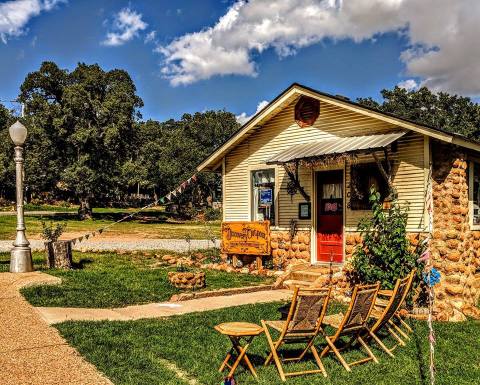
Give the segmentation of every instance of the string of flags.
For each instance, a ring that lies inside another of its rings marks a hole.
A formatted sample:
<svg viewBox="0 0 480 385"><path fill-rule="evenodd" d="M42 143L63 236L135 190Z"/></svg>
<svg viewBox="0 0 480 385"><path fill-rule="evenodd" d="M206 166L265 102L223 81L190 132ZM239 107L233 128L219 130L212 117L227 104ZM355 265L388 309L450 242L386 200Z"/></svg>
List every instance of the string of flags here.
<svg viewBox="0 0 480 385"><path fill-rule="evenodd" d="M124 217L119 220L108 225L93 231L78 237L71 239L70 242L74 245L95 236L100 235L108 229L115 225L133 217L143 211L149 208L158 204L158 203L163 204L170 202L175 197L181 194L190 186L197 181L198 177L195 173L194 175L180 184L176 189L169 192L168 194L141 208L135 212L128 215Z"/></svg>

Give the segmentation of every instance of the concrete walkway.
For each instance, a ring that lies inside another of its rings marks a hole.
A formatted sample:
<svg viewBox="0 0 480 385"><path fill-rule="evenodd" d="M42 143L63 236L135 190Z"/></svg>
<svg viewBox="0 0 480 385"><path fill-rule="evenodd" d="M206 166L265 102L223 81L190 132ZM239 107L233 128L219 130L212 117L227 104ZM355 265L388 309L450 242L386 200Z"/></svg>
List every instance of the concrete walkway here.
<svg viewBox="0 0 480 385"><path fill-rule="evenodd" d="M69 346L54 328L45 324L33 307L28 304L19 293L18 289L24 286L35 284L55 284L60 282L58 278L39 272L22 274L0 273L0 384L5 385L61 385L104 385L112 383L79 355L76 350Z"/></svg>
<svg viewBox="0 0 480 385"><path fill-rule="evenodd" d="M147 239L125 240L102 238L76 243L73 247L74 250L93 251L116 251L125 250L129 251L140 250L163 250L175 252L184 252L188 251L188 245L184 239ZM193 239L190 245L191 250L200 249L205 249L212 246L212 243L207 240L201 240ZM30 240L30 245L33 251L44 251L44 240ZM0 252L9 252L12 247L13 240L0 240ZM219 241L217 241L215 246L219 247Z"/></svg>
<svg viewBox="0 0 480 385"><path fill-rule="evenodd" d="M267 290L250 293L237 294L228 296L210 297L177 302L150 303L150 304L130 306L122 308L104 309L78 308L42 307L35 308L46 323L52 324L70 320L109 320L126 321L147 318L152 318L165 317L195 312L199 312L235 306L250 304L272 302L291 299L291 290Z"/></svg>

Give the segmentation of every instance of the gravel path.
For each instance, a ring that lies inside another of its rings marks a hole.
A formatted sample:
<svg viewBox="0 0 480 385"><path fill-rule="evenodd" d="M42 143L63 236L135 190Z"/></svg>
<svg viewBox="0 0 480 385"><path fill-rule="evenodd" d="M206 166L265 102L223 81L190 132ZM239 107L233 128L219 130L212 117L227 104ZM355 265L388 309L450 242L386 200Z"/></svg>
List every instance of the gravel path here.
<svg viewBox="0 0 480 385"><path fill-rule="evenodd" d="M48 326L40 317L37 311L25 301L17 289L26 285L46 283L53 284L58 283L59 279L44 273L35 272L22 274L0 273L0 384L5 385L58 385L62 384L77 385L113 385L112 383L79 355L77 351L68 344L53 327Z"/></svg>
<svg viewBox="0 0 480 385"><path fill-rule="evenodd" d="M125 250L129 251L134 250L166 250L174 252L183 252L188 251L189 246L185 240L181 239L154 239L122 240L117 239L113 240L105 239L103 240L98 239L94 240L90 240L75 244L73 250L90 251L116 251ZM191 250L200 249L205 249L212 246L212 242L205 240L191 240L190 247ZM31 247L33 251L44 251L44 242L41 240L30 240ZM12 240L0 240L0 252L9 252L12 247ZM219 247L219 241L216 241L216 247Z"/></svg>

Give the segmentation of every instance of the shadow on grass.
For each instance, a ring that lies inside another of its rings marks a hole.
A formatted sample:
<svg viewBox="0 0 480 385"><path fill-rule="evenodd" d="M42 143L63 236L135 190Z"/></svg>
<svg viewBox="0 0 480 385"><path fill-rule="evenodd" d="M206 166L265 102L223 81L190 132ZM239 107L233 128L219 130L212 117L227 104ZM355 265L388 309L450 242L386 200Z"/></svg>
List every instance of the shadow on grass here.
<svg viewBox="0 0 480 385"><path fill-rule="evenodd" d="M426 369L430 366L425 361L424 355L425 357L425 352L422 351L422 346L420 338L422 338L418 331L416 322L410 323L413 330L413 335L415 343L415 348L416 356L418 364L418 371L421 383L422 384L427 385L429 382L429 375L425 373Z"/></svg>
<svg viewBox="0 0 480 385"><path fill-rule="evenodd" d="M154 224L165 223L170 219L178 219L176 215L162 212L143 212L125 220L126 222L137 221L144 223ZM118 221L133 213L125 211L126 212L93 212L93 220L106 221ZM59 222L66 221L79 220L78 214L75 211L70 213L50 213L47 218L41 215L30 216L39 219L53 220Z"/></svg>
<svg viewBox="0 0 480 385"><path fill-rule="evenodd" d="M85 268L85 266L90 264L94 263L94 260L91 258L83 258L78 261L79 262L74 261L72 264L73 269L77 270L81 270Z"/></svg>

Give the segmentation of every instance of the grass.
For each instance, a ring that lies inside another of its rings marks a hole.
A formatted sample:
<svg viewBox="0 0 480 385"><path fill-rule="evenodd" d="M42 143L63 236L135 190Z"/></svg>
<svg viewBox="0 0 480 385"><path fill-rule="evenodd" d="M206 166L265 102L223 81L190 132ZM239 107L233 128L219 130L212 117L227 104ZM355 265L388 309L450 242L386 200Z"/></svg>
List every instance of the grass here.
<svg viewBox="0 0 480 385"><path fill-rule="evenodd" d="M68 322L56 325L61 334L91 362L117 385L150 384L175 385L187 385L186 379L180 378L165 365L165 359L175 365L201 384L208 385L221 383L221 375L216 371L230 346L228 340L214 331L213 326L221 322L242 320L258 323L260 319L278 319L278 304L251 305L172 317L165 319L152 319L123 322ZM338 385L369 384L373 385L416 384L429 384L428 349L428 330L425 322L413 322L414 334L406 347L396 349L394 359L374 348L374 352L380 360L379 364L369 363L353 367L351 374L346 372L337 360L329 355L322 360L329 375L325 380L322 376L304 376L287 379L289 385L332 384ZM480 322L469 321L464 323L435 323L437 339L436 352L436 385L468 385L478 383L480 376L480 363L478 359L478 335L480 331ZM279 385L281 381L274 366L265 367L261 366L267 350L266 338L262 335L253 341L249 354L259 374L258 382L241 368L237 372L237 383L244 385ZM294 370L315 367L311 362L294 365ZM346 352L347 360L351 360L356 352ZM320 337L316 342L320 349L324 342ZM339 311L335 305L329 312Z"/></svg>
<svg viewBox="0 0 480 385"><path fill-rule="evenodd" d="M220 221L206 222L184 221L177 220L162 209L149 209L134 218L117 224L108 230L104 236L113 237L129 236L135 238L184 238L188 235L193 239L206 239L211 232L219 238L220 232ZM66 224L66 235L73 233L81 233L96 230L112 223L135 211L137 209L126 209L105 208L101 209L94 209L93 219L80 221L75 212L69 213L56 213L43 217L39 215L29 215L25 217L28 237L32 239L39 239L42 231L41 223L42 219ZM15 235L16 220L15 216L0 215L0 239L14 239Z"/></svg>
<svg viewBox="0 0 480 385"><path fill-rule="evenodd" d="M47 270L49 274L62 278L62 285L47 285L24 288L21 292L31 304L37 306L81 307L96 308L109 308L168 300L172 295L182 292L169 284L166 273L175 269L158 265L160 260L153 255L149 256L125 254L121 255L110 252L103 253L74 253L74 261L77 268L70 271L54 270ZM255 285L272 282L270 278L211 270L205 270L207 286L204 290L208 290ZM0 254L0 270L8 270L9 254ZM34 261L37 269L42 269L43 255L39 253L34 253ZM160 257L168 252L157 252Z"/></svg>

